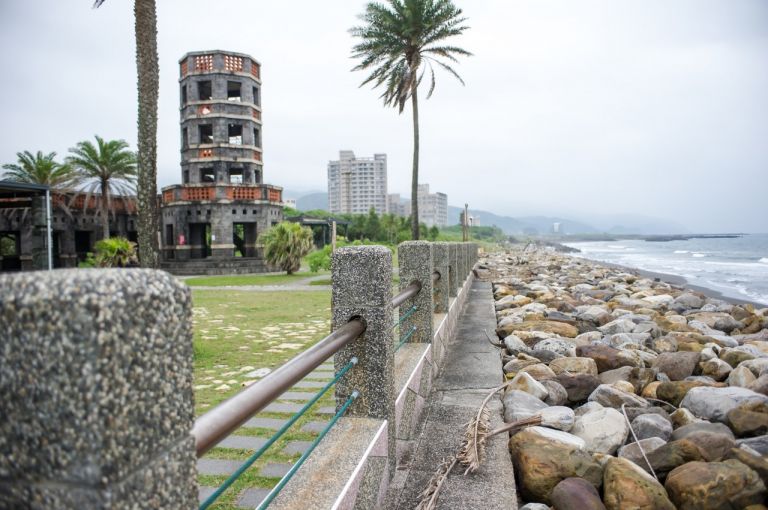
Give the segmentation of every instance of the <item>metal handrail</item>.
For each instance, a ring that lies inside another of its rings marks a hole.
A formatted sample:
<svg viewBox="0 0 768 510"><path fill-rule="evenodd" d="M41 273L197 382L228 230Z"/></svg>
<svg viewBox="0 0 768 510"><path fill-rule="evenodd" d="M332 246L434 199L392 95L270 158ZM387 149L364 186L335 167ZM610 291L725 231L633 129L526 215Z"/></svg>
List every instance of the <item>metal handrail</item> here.
<svg viewBox="0 0 768 510"><path fill-rule="evenodd" d="M361 319L353 319L305 351L301 353L271 373L219 405L196 420L191 433L195 439L195 446L198 458L200 457L248 420L252 416L260 411L287 390L347 344L365 332L365 325Z"/></svg>
<svg viewBox="0 0 768 510"><path fill-rule="evenodd" d="M238 428L254 415L278 398L282 394L350 342L365 332L365 325L361 319L352 319L310 348L296 356L274 371L196 419L191 433L195 439L196 454L199 458ZM421 282L414 280L391 300L391 307L396 308L409 299L418 295L422 288ZM439 278L439 273L435 272L432 279Z"/></svg>
<svg viewBox="0 0 768 510"><path fill-rule="evenodd" d="M391 302L392 307L395 308L399 307L399 306L410 298L415 297L420 292L422 288L422 284L418 281L414 280L406 287L396 295L393 298Z"/></svg>

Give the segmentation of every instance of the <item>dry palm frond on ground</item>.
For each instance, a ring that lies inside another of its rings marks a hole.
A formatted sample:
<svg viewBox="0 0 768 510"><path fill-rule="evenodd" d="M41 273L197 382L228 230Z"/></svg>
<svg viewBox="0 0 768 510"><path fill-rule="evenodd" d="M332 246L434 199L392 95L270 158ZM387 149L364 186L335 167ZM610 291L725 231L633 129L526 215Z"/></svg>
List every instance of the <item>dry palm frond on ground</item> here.
<svg viewBox="0 0 768 510"><path fill-rule="evenodd" d="M465 468L464 475L476 472L480 467L484 459L487 441L490 437L505 432L512 432L528 426L539 425L542 417L536 415L526 419L506 424L494 430L490 430L490 412L487 407L488 402L498 392L507 387L509 383L505 384L493 389L483 400L475 416L466 426L459 451L455 456L445 459L422 492L416 510L435 510L440 491L445 481L452 470L459 462Z"/></svg>

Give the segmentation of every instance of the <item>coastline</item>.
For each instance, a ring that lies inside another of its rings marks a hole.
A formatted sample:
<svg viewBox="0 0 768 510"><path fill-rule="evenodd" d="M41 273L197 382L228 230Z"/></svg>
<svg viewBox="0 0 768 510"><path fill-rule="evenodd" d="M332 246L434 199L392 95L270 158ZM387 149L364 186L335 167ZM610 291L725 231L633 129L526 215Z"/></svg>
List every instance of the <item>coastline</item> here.
<svg viewBox="0 0 768 510"><path fill-rule="evenodd" d="M756 301L728 296L717 290L699 285L692 284L685 278L681 276L672 274L656 272L618 264L596 260L581 256L577 257L595 264L626 271L646 278L657 279L672 285L692 290L700 293L710 298L717 299L733 304L739 305L748 304L753 306L756 310L768 308L768 304L762 303Z"/></svg>

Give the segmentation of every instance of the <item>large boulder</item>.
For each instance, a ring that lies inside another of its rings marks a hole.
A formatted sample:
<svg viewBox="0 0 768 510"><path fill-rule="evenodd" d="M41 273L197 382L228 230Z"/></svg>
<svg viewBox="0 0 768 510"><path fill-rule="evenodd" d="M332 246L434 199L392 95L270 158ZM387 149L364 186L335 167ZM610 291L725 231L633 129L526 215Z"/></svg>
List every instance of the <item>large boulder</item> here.
<svg viewBox="0 0 768 510"><path fill-rule="evenodd" d="M596 376L598 375L597 365L593 359L585 357L564 357L553 360L548 366L558 375L562 373L573 374L586 374Z"/></svg>
<svg viewBox="0 0 768 510"><path fill-rule="evenodd" d="M768 487L768 458L757 455L753 452L749 452L741 448L735 448L727 452L726 459L734 459L739 461L746 465L756 472L757 472L764 484Z"/></svg>
<svg viewBox="0 0 768 510"><path fill-rule="evenodd" d="M669 381L661 382L656 388L656 395L658 399L668 402L677 407L691 388L694 388L704 386L710 386L706 383L701 381L689 381Z"/></svg>
<svg viewBox="0 0 768 510"><path fill-rule="evenodd" d="M544 400L545 403L551 406L560 406L568 403L568 395L566 390L561 384L553 379L546 379L539 382L548 390L548 395Z"/></svg>
<svg viewBox="0 0 768 510"><path fill-rule="evenodd" d="M663 479L668 472L683 464L693 461L706 461L706 453L695 443L687 439L683 439L670 442L657 448L650 452L645 453L656 475ZM644 469L649 471L645 463L643 462L637 464Z"/></svg>
<svg viewBox="0 0 768 510"><path fill-rule="evenodd" d="M563 386L567 393L568 402L577 403L586 400L589 396L599 385L599 379L595 376L583 374L572 375L562 373L555 378L556 382Z"/></svg>
<svg viewBox="0 0 768 510"><path fill-rule="evenodd" d="M649 405L646 400L632 393L619 389L612 385L606 384L601 384L589 395L588 400L597 402L606 407L620 408L623 404L627 406L636 407L646 407Z"/></svg>
<svg viewBox="0 0 768 510"><path fill-rule="evenodd" d="M526 372L519 372L508 384L508 388L511 390L518 390L526 392L543 401L548 397L548 390L539 382Z"/></svg>
<svg viewBox="0 0 768 510"><path fill-rule="evenodd" d="M705 361L703 361L699 364L701 369L701 374L710 377L716 381L722 381L726 379L732 370L732 367L724 361L718 358L712 358Z"/></svg>
<svg viewBox="0 0 768 510"><path fill-rule="evenodd" d="M638 440L655 437L668 442L673 432L673 427L669 420L657 414L649 414L638 415L631 423L632 428Z"/></svg>
<svg viewBox="0 0 768 510"><path fill-rule="evenodd" d="M674 441L682 439L686 439L691 441L701 448L704 453L706 461L716 461L722 459L729 450L736 446L733 433L728 427L720 423L712 423L704 421L683 426L678 428L672 433L671 438Z"/></svg>
<svg viewBox="0 0 768 510"><path fill-rule="evenodd" d="M732 459L721 462L690 462L676 468L670 472L666 480L665 486L671 499L679 510L701 510L742 509L750 505L762 503L766 495L766 487L756 472L738 460Z"/></svg>
<svg viewBox="0 0 768 510"><path fill-rule="evenodd" d="M675 506L671 503L663 486L645 471L634 463L624 458L610 458L606 461L603 479L604 491L604 502L607 510L619 510L631 508L662 510L675 510Z"/></svg>
<svg viewBox="0 0 768 510"><path fill-rule="evenodd" d="M736 435L740 437L749 436L762 435L768 433L768 404L761 402L746 402L731 410L727 414L727 422Z"/></svg>
<svg viewBox="0 0 768 510"><path fill-rule="evenodd" d="M619 447L625 443L629 432L628 426L622 413L612 408L604 408L577 417L570 433L585 440L587 450L599 453L614 454Z"/></svg>
<svg viewBox="0 0 768 510"><path fill-rule="evenodd" d="M738 366L730 372L727 378L727 382L729 386L743 387L746 388L756 380L755 376L746 366Z"/></svg>
<svg viewBox="0 0 768 510"><path fill-rule="evenodd" d="M519 370L518 374L522 373L526 373L538 381L555 378L555 374L548 366L543 363L538 363L531 365L527 366Z"/></svg>
<svg viewBox="0 0 768 510"><path fill-rule="evenodd" d="M682 380L693 374L699 362L700 356L698 352L689 352L684 351L680 352L666 352L659 354L652 364L653 368L657 369L659 373L665 373L670 380L675 381Z"/></svg>
<svg viewBox="0 0 768 510"><path fill-rule="evenodd" d="M519 390L509 390L504 395L502 399L504 410L504 420L508 423L528 418L537 414L543 409L549 406L529 393Z"/></svg>
<svg viewBox="0 0 768 510"><path fill-rule="evenodd" d="M552 491L551 499L552 505L555 510L604 510L607 508L603 504L599 494L593 485L589 482L581 478L571 477L563 480L558 483Z"/></svg>
<svg viewBox="0 0 768 510"><path fill-rule="evenodd" d="M541 410L539 413L541 417L541 424L542 426L564 431L568 431L572 429L575 421L575 416L574 412L571 408L563 406L551 406Z"/></svg>
<svg viewBox="0 0 768 510"><path fill-rule="evenodd" d="M745 388L733 387L718 388L714 387L699 387L690 389L681 402L680 406L690 410L695 416L712 421L727 422L727 413L742 403L751 402L759 402L768 403L768 397Z"/></svg>
<svg viewBox="0 0 768 510"><path fill-rule="evenodd" d="M602 468L581 445L579 438L573 438L570 434L540 427L530 427L514 435L508 443L513 462L519 490L525 500L550 503L553 490L557 484L565 478L576 477L583 478L596 488L602 485Z"/></svg>
<svg viewBox="0 0 768 510"><path fill-rule="evenodd" d="M504 337L517 331L543 332L552 334L563 337L574 338L580 333L576 327L566 323L557 321L537 320L532 321L524 321L520 323L511 324L507 324L497 329L499 336Z"/></svg>
<svg viewBox="0 0 768 510"><path fill-rule="evenodd" d="M635 356L628 352L605 345L600 344L592 345L580 346L576 348L576 355L579 357L587 357L594 360L598 368L598 372L602 372L615 369L624 366L643 366Z"/></svg>
<svg viewBox="0 0 768 510"><path fill-rule="evenodd" d="M633 321L623 318L619 318L604 325L597 328L600 332L607 335L611 335L619 333L629 333L633 331L636 325Z"/></svg>
<svg viewBox="0 0 768 510"><path fill-rule="evenodd" d="M617 456L621 458L625 458L631 461L647 470L647 464L644 459L642 453L645 452L646 456L651 452L665 445L665 441L657 437L649 437L651 438L642 439L636 442L629 443L619 448Z"/></svg>
<svg viewBox="0 0 768 510"><path fill-rule="evenodd" d="M561 338L548 338L550 339L545 339L539 342L534 345L534 350L549 351L561 356L575 356L575 344L567 339Z"/></svg>

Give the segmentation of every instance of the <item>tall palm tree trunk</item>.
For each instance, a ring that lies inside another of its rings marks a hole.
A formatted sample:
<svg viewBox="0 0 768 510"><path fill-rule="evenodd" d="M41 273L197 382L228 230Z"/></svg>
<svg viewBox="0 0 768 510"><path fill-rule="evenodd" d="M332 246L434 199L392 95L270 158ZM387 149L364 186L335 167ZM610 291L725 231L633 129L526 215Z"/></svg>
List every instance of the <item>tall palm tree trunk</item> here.
<svg viewBox="0 0 768 510"><path fill-rule="evenodd" d="M419 131L418 110L417 89L415 81L411 94L413 115L413 162L412 179L411 202L412 239L419 240L419 225L418 202L418 181L419 159Z"/></svg>
<svg viewBox="0 0 768 510"><path fill-rule="evenodd" d="M109 222L109 182L105 180L101 180L101 192L100 209L102 228L102 239L107 239L110 237Z"/></svg>
<svg viewBox="0 0 768 510"><path fill-rule="evenodd" d="M156 268L159 264L159 247L158 243L159 217L157 195L157 170L156 166L157 138L157 109L159 85L159 70L157 48L157 25L155 0L135 0L134 5L137 71L138 79L138 152L137 162L138 174L137 190L138 212L138 235L139 259L142 267Z"/></svg>

